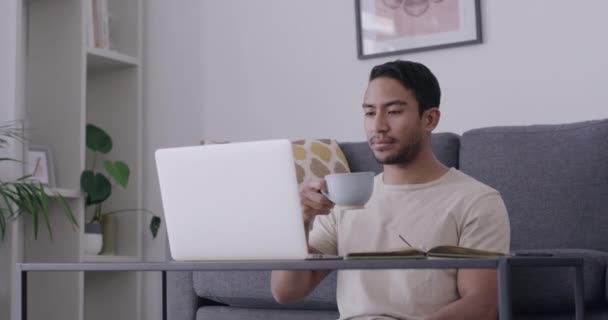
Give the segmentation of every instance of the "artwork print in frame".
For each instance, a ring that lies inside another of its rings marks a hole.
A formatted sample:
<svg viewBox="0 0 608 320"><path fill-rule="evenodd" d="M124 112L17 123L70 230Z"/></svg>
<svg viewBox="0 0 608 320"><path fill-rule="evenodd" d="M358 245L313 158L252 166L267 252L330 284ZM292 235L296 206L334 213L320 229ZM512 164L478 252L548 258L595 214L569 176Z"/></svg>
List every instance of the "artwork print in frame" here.
<svg viewBox="0 0 608 320"><path fill-rule="evenodd" d="M52 153L50 147L39 145L31 145L28 150L27 165L27 173L31 176L29 180L34 180L50 187L55 187L54 167Z"/></svg>
<svg viewBox="0 0 608 320"><path fill-rule="evenodd" d="M480 0L355 0L357 29L357 43L359 59L365 59L467 45L482 43Z"/></svg>

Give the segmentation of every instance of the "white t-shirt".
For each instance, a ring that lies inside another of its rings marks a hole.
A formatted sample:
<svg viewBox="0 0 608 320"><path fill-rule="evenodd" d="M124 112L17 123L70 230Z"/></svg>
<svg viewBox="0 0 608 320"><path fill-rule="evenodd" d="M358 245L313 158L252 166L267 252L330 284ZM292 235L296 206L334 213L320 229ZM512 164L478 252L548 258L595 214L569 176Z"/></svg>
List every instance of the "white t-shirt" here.
<svg viewBox="0 0 608 320"><path fill-rule="evenodd" d="M453 168L440 178L429 183L401 185L384 185L382 173L375 177L373 194L364 209L347 210L336 206L328 216L317 216L309 237L310 245L323 253L345 255L350 252L388 249L406 246L399 235L406 239L412 246L427 249L439 245L452 245L508 253L510 241L510 228L506 208L498 191ZM459 298L457 287L455 269L429 270L348 270L338 271L337 290L337 301L341 319L422 319Z"/></svg>

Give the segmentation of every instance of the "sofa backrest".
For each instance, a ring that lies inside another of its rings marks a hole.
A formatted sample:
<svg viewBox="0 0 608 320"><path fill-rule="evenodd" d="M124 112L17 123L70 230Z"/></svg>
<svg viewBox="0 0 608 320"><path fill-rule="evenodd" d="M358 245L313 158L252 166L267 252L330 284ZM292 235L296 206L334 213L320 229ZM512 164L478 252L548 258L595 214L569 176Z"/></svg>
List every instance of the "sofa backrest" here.
<svg viewBox="0 0 608 320"><path fill-rule="evenodd" d="M371 171L378 173L382 172L382 165L377 162L367 142L348 142L339 144L349 164L350 169L354 172ZM460 141L459 136L453 133L437 133L432 135L431 141L433 150L438 160L447 166L458 168Z"/></svg>
<svg viewBox="0 0 608 320"><path fill-rule="evenodd" d="M608 223L608 119L560 125L541 125L483 128L465 132L461 138L460 163L461 170L498 190L502 195L509 213L512 234L511 249L570 248L580 248L608 250L608 238L605 234Z"/></svg>

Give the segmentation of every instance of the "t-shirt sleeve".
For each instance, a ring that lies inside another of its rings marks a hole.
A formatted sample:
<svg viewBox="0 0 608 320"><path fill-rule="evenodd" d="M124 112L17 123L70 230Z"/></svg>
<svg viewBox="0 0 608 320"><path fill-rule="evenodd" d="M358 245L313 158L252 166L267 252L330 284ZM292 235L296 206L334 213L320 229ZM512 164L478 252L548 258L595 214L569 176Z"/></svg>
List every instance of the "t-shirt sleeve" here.
<svg viewBox="0 0 608 320"><path fill-rule="evenodd" d="M494 192L480 197L473 202L465 216L462 227L458 246L504 253L508 253L510 249L510 225L507 210L502 198L498 192Z"/></svg>
<svg viewBox="0 0 608 320"><path fill-rule="evenodd" d="M319 251L324 254L337 254L337 229L335 213L336 210L332 210L329 215L322 215L316 216L313 225L313 227L309 234L309 246Z"/></svg>

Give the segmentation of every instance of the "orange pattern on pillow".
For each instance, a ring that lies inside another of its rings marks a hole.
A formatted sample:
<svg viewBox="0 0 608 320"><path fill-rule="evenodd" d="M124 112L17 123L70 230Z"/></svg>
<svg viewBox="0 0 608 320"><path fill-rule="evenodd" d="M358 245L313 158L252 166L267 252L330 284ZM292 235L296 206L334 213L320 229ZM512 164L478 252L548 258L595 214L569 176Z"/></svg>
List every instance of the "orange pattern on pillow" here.
<svg viewBox="0 0 608 320"><path fill-rule="evenodd" d="M316 178L324 178L326 175L336 173L346 173L350 171L346 158L339 146L336 140L330 139L320 139L316 140L301 140L293 141L294 156L296 164L296 171L299 184L309 179Z"/></svg>

